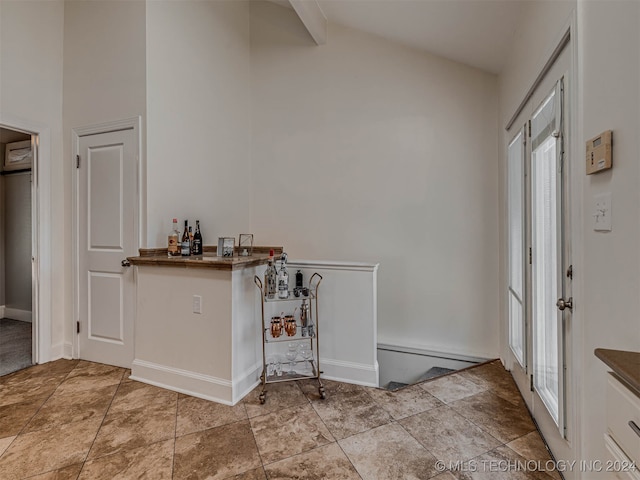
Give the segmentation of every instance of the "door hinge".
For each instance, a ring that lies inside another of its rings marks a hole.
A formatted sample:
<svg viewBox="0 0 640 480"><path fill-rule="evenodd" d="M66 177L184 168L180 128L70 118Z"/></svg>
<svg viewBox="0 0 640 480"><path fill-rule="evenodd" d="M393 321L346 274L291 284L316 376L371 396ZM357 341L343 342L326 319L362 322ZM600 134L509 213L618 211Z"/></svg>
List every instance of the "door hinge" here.
<svg viewBox="0 0 640 480"><path fill-rule="evenodd" d="M533 248L529 247L529 263L531 266L532 262L532 249Z"/></svg>
<svg viewBox="0 0 640 480"><path fill-rule="evenodd" d="M79 334L80 332L80 323L78 320L76 323L76 333Z"/></svg>
<svg viewBox="0 0 640 480"><path fill-rule="evenodd" d="M530 378L530 391L534 392L534 385L533 376L531 373Z"/></svg>
<svg viewBox="0 0 640 480"><path fill-rule="evenodd" d="M567 278L572 279L573 277L573 267L574 266L570 265L567 270L566 274Z"/></svg>
<svg viewBox="0 0 640 480"><path fill-rule="evenodd" d="M528 136L531 137L531 120L529 120L528 123Z"/></svg>
<svg viewBox="0 0 640 480"><path fill-rule="evenodd" d="M76 168L80 168L80 155L76 155Z"/></svg>

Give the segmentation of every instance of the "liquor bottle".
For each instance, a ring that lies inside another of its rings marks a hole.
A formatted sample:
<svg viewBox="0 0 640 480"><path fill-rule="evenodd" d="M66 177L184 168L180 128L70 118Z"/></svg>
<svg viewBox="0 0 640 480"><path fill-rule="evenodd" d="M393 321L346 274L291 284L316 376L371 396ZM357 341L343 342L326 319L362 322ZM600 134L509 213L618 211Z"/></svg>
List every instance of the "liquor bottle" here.
<svg viewBox="0 0 640 480"><path fill-rule="evenodd" d="M179 243L180 233L179 233L177 220L175 217L173 220L173 225L172 229L169 233L168 238L168 256L171 257L176 256L180 256L180 252L181 254Z"/></svg>
<svg viewBox="0 0 640 480"><path fill-rule="evenodd" d="M202 236L200 231L199 220L196 220L196 228L193 239L193 249L194 255L202 255L203 253L203 245Z"/></svg>
<svg viewBox="0 0 640 480"><path fill-rule="evenodd" d="M265 274L264 289L265 287L265 296L271 299L275 297L276 291L276 270L274 264L274 250L270 250L268 264Z"/></svg>
<svg viewBox="0 0 640 480"><path fill-rule="evenodd" d="M286 266L287 254L283 252L281 259L281 266L277 276L278 282L278 297L283 299L289 297L289 277Z"/></svg>
<svg viewBox="0 0 640 480"><path fill-rule="evenodd" d="M188 231L188 220L185 220L185 226L184 231L182 236L181 253L182 256L190 256L190 239Z"/></svg>
<svg viewBox="0 0 640 480"><path fill-rule="evenodd" d="M194 243L193 241L194 237L193 231L192 230L192 226L189 226L188 229L189 240L190 248L190 254L193 255L194 255L193 247Z"/></svg>

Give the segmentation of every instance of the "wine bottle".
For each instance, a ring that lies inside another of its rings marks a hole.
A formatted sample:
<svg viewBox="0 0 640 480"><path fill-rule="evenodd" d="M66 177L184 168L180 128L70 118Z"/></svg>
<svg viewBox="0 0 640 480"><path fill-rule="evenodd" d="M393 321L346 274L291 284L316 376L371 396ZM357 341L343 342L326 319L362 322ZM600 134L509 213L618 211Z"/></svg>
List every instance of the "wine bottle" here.
<svg viewBox="0 0 640 480"><path fill-rule="evenodd" d="M200 231L199 220L196 220L196 228L193 239L193 249L194 255L202 255L203 253L203 243L202 236Z"/></svg>
<svg viewBox="0 0 640 480"><path fill-rule="evenodd" d="M180 249L179 242L180 234L178 228L177 218L173 218L173 224L172 229L169 233L168 238L168 256L171 257L175 256L179 256L181 252Z"/></svg>
<svg viewBox="0 0 640 480"><path fill-rule="evenodd" d="M193 247L194 243L193 241L194 237L193 231L192 230L192 226L189 226L188 229L189 238L190 250L190 254L193 255L194 255Z"/></svg>
<svg viewBox="0 0 640 480"><path fill-rule="evenodd" d="M275 297L276 291L276 270L274 264L274 250L270 250L268 264L267 268L265 272L265 280L264 284L265 292L265 296L270 299Z"/></svg>
<svg viewBox="0 0 640 480"><path fill-rule="evenodd" d="M185 220L185 224L184 231L182 236L181 253L182 256L190 256L190 239L188 229L188 220Z"/></svg>

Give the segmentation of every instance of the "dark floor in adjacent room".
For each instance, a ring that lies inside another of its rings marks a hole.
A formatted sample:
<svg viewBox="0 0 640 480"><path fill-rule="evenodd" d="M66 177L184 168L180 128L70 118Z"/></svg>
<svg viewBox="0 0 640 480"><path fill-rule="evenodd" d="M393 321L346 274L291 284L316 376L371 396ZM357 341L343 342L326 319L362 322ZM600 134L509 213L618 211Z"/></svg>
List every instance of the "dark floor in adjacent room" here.
<svg viewBox="0 0 640 480"><path fill-rule="evenodd" d="M265 405L259 403L260 386L235 406L227 406L130 380L130 370L78 360L60 360L39 365L0 378L0 470L2 479L112 480L117 479L222 479L255 480L275 479L380 480L434 479L441 480L560 480L557 471L490 470L491 465L533 462L548 467L549 456L510 374L496 361L393 391L325 381L327 399L319 399L317 384L308 380L270 385ZM477 470L462 467L462 462L475 462Z"/></svg>
<svg viewBox="0 0 640 480"><path fill-rule="evenodd" d="M25 368L32 365L32 324L28 322L19 321L11 319L3 318L0 321L0 376Z"/></svg>

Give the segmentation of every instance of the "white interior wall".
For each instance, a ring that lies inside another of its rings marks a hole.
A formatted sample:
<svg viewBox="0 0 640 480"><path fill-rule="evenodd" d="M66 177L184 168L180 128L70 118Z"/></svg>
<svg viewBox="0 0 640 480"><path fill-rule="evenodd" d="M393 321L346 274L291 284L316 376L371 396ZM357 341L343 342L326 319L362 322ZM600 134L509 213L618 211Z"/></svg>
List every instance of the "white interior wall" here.
<svg viewBox="0 0 640 480"><path fill-rule="evenodd" d="M251 231L250 218L251 171L250 167L249 28L249 4L243 1L226 0L211 2L190 2L156 1L147 3L147 96L148 128L147 181L148 195L147 230L149 246L165 247L172 217L177 217L181 223L188 218L193 226L199 218L205 244L215 245L219 236L234 236Z"/></svg>
<svg viewBox="0 0 640 480"><path fill-rule="evenodd" d="M378 342L487 357L498 356L498 273L497 80L493 75L364 33L330 23L327 45L316 47L293 11L267 2L251 3L251 65L253 198L252 227L260 244L284 244L291 257L378 262Z"/></svg>
<svg viewBox="0 0 640 480"><path fill-rule="evenodd" d="M145 152L146 74L145 58L146 54L146 2L66 1L64 12L64 82L63 89L64 161L61 166L65 197L65 216L60 220L64 225L64 247L61 254L65 259L65 318L71 318L73 312L72 245L73 232L72 183L75 172L71 141L73 128L138 116L142 116L142 152ZM65 353L70 356L73 339L72 322L65 321Z"/></svg>
<svg viewBox="0 0 640 480"><path fill-rule="evenodd" d="M605 408L606 372L610 369L593 355L594 349L599 347L640 352L640 134L640 3L634 0L618 2L578 2L579 39L582 88L582 135L581 144L605 130L613 130L613 170L589 176L582 169L583 198L584 295L576 304L583 314L584 332L581 368L582 428L582 459L605 459L603 437L606 427ZM612 192L612 232L606 233L592 231L592 215L595 207L594 196L604 192Z"/></svg>
<svg viewBox="0 0 640 480"><path fill-rule="evenodd" d="M51 0L26 2L0 2L0 90L0 108L3 118L13 118L48 127L50 136L50 149L47 153L52 166L50 216L58 221L52 222L51 245L52 252L60 252L65 250L65 223L59 220L65 218L63 173L62 164L63 153L62 118L63 34L64 1ZM62 344L67 301L65 280L66 260L65 255L53 255L51 269L40 273L52 280L52 316L42 320L51 322L52 345Z"/></svg>

